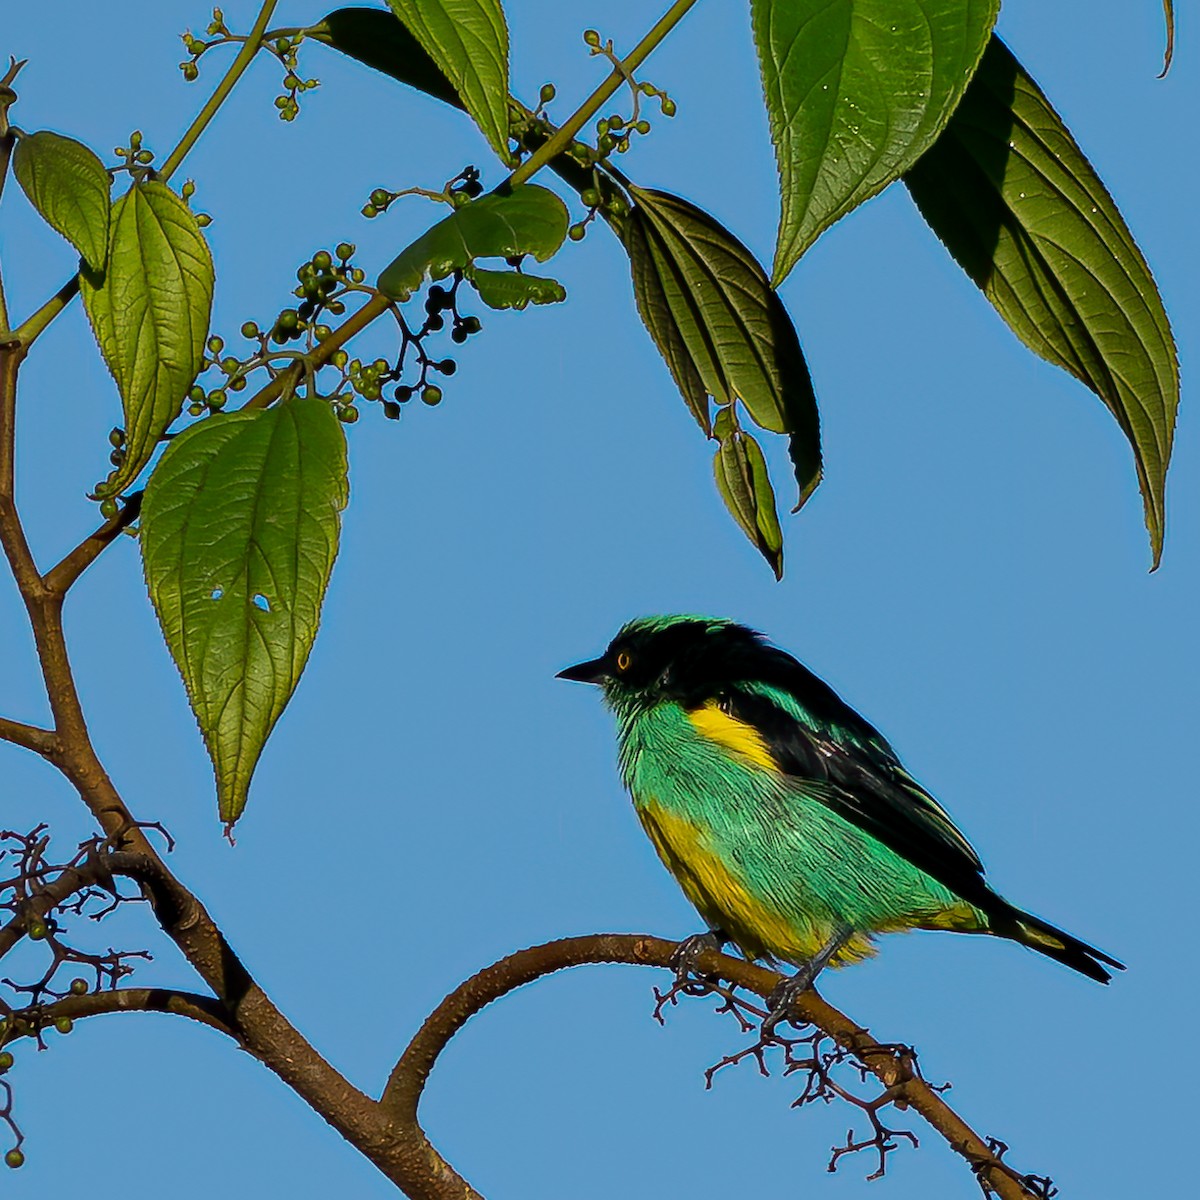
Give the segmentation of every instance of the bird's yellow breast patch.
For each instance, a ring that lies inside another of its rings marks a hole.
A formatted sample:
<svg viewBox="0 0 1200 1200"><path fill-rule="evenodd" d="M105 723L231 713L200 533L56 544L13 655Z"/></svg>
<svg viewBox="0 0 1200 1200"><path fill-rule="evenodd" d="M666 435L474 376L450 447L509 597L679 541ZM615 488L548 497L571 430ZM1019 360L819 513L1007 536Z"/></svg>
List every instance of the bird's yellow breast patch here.
<svg viewBox="0 0 1200 1200"><path fill-rule="evenodd" d="M831 930L791 921L756 897L707 843L704 833L696 824L650 799L637 806L639 817L658 854L694 906L712 927L722 929L751 959L769 955L793 962L802 962L814 955L826 941ZM858 937L838 955L835 966L872 953L866 940Z"/></svg>
<svg viewBox="0 0 1200 1200"><path fill-rule="evenodd" d="M778 769L760 732L752 725L736 718L723 711L716 700L710 700L701 707L687 712L688 719L701 736L765 769L774 771Z"/></svg>

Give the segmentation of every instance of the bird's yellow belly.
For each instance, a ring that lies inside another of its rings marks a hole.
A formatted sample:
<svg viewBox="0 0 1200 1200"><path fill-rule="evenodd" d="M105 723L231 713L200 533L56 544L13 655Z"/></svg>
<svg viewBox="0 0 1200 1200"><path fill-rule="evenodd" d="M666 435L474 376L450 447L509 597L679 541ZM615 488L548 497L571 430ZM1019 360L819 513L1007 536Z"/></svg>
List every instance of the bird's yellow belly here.
<svg viewBox="0 0 1200 1200"><path fill-rule="evenodd" d="M792 963L803 963L817 954L833 935L832 924L787 917L759 899L709 845L702 827L650 800L637 805L639 819L665 865L679 883L684 893L711 926L723 930L749 958L773 957ZM832 965L844 965L875 953L867 937L855 934L832 960Z"/></svg>

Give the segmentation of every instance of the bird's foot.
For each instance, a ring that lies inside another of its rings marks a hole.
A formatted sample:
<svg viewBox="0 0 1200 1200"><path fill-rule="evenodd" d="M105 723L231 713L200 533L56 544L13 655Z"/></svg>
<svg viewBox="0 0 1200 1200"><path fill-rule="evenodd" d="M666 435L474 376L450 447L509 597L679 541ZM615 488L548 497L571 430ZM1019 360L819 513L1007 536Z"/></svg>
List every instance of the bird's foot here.
<svg viewBox="0 0 1200 1200"><path fill-rule="evenodd" d="M675 972L675 986L679 988L685 987L691 979L706 978L697 966L697 960L706 951L721 951L729 938L719 930L709 930L703 933L692 935L680 942L670 961L670 965Z"/></svg>
<svg viewBox="0 0 1200 1200"><path fill-rule="evenodd" d="M762 1024L761 1030L764 1039L768 1039L780 1023L792 1021L791 1011L794 1002L801 994L810 989L821 972L850 938L852 931L848 926L839 926L826 944L812 959L801 965L794 975L784 980L772 990L767 1001L768 1013Z"/></svg>

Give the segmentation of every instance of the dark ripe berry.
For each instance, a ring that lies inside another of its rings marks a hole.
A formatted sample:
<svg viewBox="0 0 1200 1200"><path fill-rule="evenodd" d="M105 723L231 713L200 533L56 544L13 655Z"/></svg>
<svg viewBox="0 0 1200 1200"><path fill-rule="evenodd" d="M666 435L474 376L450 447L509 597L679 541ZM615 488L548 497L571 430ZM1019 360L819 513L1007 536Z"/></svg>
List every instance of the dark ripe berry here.
<svg viewBox="0 0 1200 1200"><path fill-rule="evenodd" d="M312 262L313 267L318 271L327 271L332 265L332 258L328 251L322 250L316 253L313 257Z"/></svg>
<svg viewBox="0 0 1200 1200"><path fill-rule="evenodd" d="M428 405L433 406L439 404L443 397L442 389L434 385L427 385L421 392L421 400Z"/></svg>
<svg viewBox="0 0 1200 1200"><path fill-rule="evenodd" d="M8 1151L5 1156L5 1164L9 1167L15 1169L19 1168L24 1165L25 1159L23 1152L20 1149L14 1148Z"/></svg>
<svg viewBox="0 0 1200 1200"><path fill-rule="evenodd" d="M481 195L483 191L483 187L478 180L469 180L463 186L461 190L473 199Z"/></svg>
<svg viewBox="0 0 1200 1200"><path fill-rule="evenodd" d="M356 248L353 243L343 242L338 244L335 251L338 258L344 261L349 259L354 255Z"/></svg>
<svg viewBox="0 0 1200 1200"><path fill-rule="evenodd" d="M429 315L425 323L427 329L435 332L441 330L444 326L444 319L439 313L434 313Z"/></svg>
<svg viewBox="0 0 1200 1200"><path fill-rule="evenodd" d="M465 329L458 325L451 330L451 340L456 344L462 344L466 342L468 335Z"/></svg>
<svg viewBox="0 0 1200 1200"><path fill-rule="evenodd" d="M73 1028L73 1022L71 1018L66 1016L59 1016L54 1023L57 1032L63 1035L69 1034Z"/></svg>
<svg viewBox="0 0 1200 1200"><path fill-rule="evenodd" d="M0 1052L0 1072L6 1071L12 1067L15 1061L13 1056L9 1051Z"/></svg>
<svg viewBox="0 0 1200 1200"><path fill-rule="evenodd" d="M462 328L468 334L473 334L478 332L481 328L481 322L476 316L468 316L462 320Z"/></svg>
<svg viewBox="0 0 1200 1200"><path fill-rule="evenodd" d="M337 285L337 280L329 276L325 276L318 281L318 288L321 294L327 295L336 289Z"/></svg>
<svg viewBox="0 0 1200 1200"><path fill-rule="evenodd" d="M456 372L457 368L457 364L455 360L451 358L446 358L436 365L438 370L445 375L450 376Z"/></svg>
<svg viewBox="0 0 1200 1200"><path fill-rule="evenodd" d="M87 981L81 978L76 978L71 981L69 988L70 992L75 995L83 995L89 991Z"/></svg>
<svg viewBox="0 0 1200 1200"><path fill-rule="evenodd" d="M432 312L437 311L444 307L448 296L446 289L436 284L431 286L428 292L426 304L426 312Z"/></svg>
<svg viewBox="0 0 1200 1200"><path fill-rule="evenodd" d="M306 299L300 304L297 315L299 321L308 321L313 315L316 309L315 302L311 299Z"/></svg>
<svg viewBox="0 0 1200 1200"><path fill-rule="evenodd" d="M413 394L413 387L402 385L396 388L394 394L395 400L401 403L409 401Z"/></svg>
<svg viewBox="0 0 1200 1200"><path fill-rule="evenodd" d="M125 456L122 450L116 449L110 453L109 460L114 467L119 467L124 460Z"/></svg>
<svg viewBox="0 0 1200 1200"><path fill-rule="evenodd" d="M392 420L399 419L401 411L399 404L393 401L388 400L384 400L382 405L385 417Z"/></svg>
<svg viewBox="0 0 1200 1200"><path fill-rule="evenodd" d="M243 337L249 339L254 339L260 337L260 331L256 323L252 321L247 321L242 326L240 331Z"/></svg>

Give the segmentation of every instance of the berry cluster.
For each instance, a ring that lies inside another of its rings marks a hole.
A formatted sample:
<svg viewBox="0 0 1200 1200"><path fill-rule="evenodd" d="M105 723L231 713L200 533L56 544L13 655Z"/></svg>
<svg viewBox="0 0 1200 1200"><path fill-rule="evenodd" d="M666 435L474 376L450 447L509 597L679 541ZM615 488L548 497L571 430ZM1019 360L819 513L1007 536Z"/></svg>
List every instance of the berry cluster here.
<svg viewBox="0 0 1200 1200"><path fill-rule="evenodd" d="M426 198L451 204L454 208L459 208L480 196L484 191L479 171L475 166L468 166L458 175L448 181L440 192L413 186L399 191L391 191L382 187L375 188L361 210L363 216L371 220L386 211L394 201L403 196L418 195Z"/></svg>
<svg viewBox="0 0 1200 1200"><path fill-rule="evenodd" d="M262 46L277 59L284 71L283 86L287 92L276 97L274 103L282 120L293 121L299 112L299 94L320 86L317 79L304 79L299 74L297 51L306 38L303 30L289 30L266 34ZM233 34L226 25L221 8L213 8L213 18L206 30L210 41L195 37L190 30L179 35L190 58L178 64L186 82L194 82L199 76L199 60L204 53L216 46L226 44L244 44L249 38Z"/></svg>

